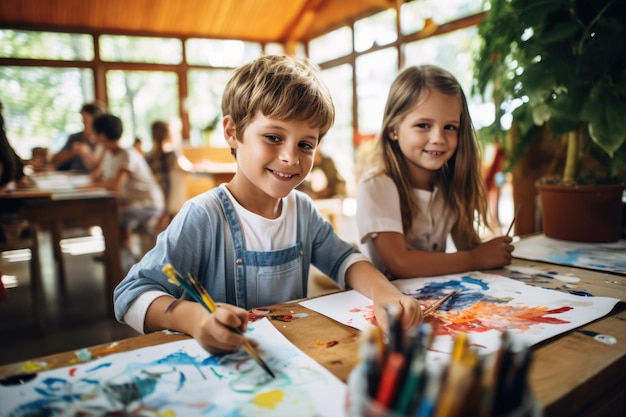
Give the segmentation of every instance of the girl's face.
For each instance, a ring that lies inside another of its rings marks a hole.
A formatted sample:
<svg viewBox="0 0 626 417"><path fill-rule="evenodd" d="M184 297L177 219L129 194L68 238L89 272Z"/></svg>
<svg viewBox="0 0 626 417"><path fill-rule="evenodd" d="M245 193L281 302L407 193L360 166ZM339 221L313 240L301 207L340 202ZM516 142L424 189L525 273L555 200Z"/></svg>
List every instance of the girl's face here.
<svg viewBox="0 0 626 417"><path fill-rule="evenodd" d="M225 119L225 135L230 147L236 149L237 173L229 185L229 190L242 206L251 211L269 218L280 215L279 199L285 197L306 178L312 168L320 132L318 128L313 128L305 121L285 121L267 118L260 111L246 128L242 140L238 141L235 136L234 124L228 115Z"/></svg>
<svg viewBox="0 0 626 417"><path fill-rule="evenodd" d="M445 95L435 90L426 90L422 99L405 117L394 130L391 126L388 131L391 140L397 140L400 148L408 164L411 184L417 188L431 190L434 173L442 167L453 155L457 147L461 112L461 105L457 97Z"/></svg>

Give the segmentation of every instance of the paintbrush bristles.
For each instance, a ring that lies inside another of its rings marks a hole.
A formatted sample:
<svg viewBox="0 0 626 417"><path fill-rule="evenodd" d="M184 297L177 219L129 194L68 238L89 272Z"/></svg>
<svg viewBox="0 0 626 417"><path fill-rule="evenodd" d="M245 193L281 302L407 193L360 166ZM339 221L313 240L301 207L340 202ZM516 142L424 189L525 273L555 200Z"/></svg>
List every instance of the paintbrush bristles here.
<svg viewBox="0 0 626 417"><path fill-rule="evenodd" d="M438 300L434 302L428 307L423 311L423 315L425 316L430 314L437 310L444 303L453 296L459 293L461 291L459 290L455 290Z"/></svg>

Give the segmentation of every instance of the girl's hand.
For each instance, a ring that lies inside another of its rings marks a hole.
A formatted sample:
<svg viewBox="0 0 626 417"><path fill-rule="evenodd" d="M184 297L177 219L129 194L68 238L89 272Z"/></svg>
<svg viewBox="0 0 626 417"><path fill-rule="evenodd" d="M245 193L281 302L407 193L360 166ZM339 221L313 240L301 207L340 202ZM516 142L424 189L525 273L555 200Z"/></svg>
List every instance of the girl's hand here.
<svg viewBox="0 0 626 417"><path fill-rule="evenodd" d="M476 267L475 269L492 269L508 265L511 263L514 246L511 244L512 238L508 236L500 236L479 245L471 251Z"/></svg>
<svg viewBox="0 0 626 417"><path fill-rule="evenodd" d="M218 303L216 311L212 314L207 312L203 307L198 304L193 315L189 320L194 320L191 335L206 350L210 353L222 353L231 352L248 340L245 337L232 331L229 327L245 332L247 326L248 316L248 311L229 304Z"/></svg>

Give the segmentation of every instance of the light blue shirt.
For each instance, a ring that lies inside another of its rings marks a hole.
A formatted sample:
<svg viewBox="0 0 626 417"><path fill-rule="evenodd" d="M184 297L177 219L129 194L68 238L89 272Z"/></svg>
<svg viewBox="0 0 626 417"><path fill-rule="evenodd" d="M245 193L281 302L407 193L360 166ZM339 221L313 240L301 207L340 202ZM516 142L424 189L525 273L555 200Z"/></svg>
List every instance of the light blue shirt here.
<svg viewBox="0 0 626 417"><path fill-rule="evenodd" d="M121 321L132 303L142 294L149 291L161 291L178 298L183 297L183 289L169 282L162 271L163 265L170 264L183 275L189 273L198 278L212 296L216 302L227 302L248 309L306 297L309 270L311 263L343 287L345 270L355 262L367 259L358 250L335 234L331 224L318 212L310 198L303 193L294 190L297 221L296 241L292 247L275 251L261 252L247 251L236 213L225 191L219 187L197 196L188 201L174 218L168 228L159 235L155 246L130 271L114 292L115 317ZM288 263L293 266L296 261L297 271L287 272L284 266Z"/></svg>

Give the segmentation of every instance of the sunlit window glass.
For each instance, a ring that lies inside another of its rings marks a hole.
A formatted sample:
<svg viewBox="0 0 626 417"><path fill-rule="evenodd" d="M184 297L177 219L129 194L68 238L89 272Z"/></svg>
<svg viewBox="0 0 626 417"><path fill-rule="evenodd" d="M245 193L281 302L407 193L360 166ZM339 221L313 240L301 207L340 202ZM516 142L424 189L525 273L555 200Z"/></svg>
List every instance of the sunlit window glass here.
<svg viewBox="0 0 626 417"><path fill-rule="evenodd" d="M400 10L402 34L406 34L413 33L422 29L424 20L428 18L433 20L436 24L440 25L457 19L475 14L488 9L489 7L489 1L485 0L421 0L403 3Z"/></svg>
<svg viewBox="0 0 626 417"><path fill-rule="evenodd" d="M266 55L284 55L285 53L284 45L279 43L267 43L266 45L265 43L264 51Z"/></svg>
<svg viewBox="0 0 626 417"><path fill-rule="evenodd" d="M72 68L22 67L0 66L0 90L7 135L14 149L23 159L30 159L32 148L37 147L49 148L49 153L57 152L64 145L68 135L82 130L82 120L79 111L83 103L93 100L94 82L92 70Z"/></svg>
<svg viewBox="0 0 626 417"><path fill-rule="evenodd" d="M191 125L189 142L191 146L206 146L223 147L227 146L222 133L221 115L221 101L224 88L232 72L229 70L190 70L188 77L188 88L189 94L187 104L187 108Z"/></svg>
<svg viewBox="0 0 626 417"><path fill-rule="evenodd" d="M93 60L94 56L93 43L93 39L91 35L46 32L8 30L0 29L0 57L39 59L66 60Z"/></svg>
<svg viewBox="0 0 626 417"><path fill-rule="evenodd" d="M237 67L254 59L262 54L262 49L259 43L246 42L237 40L227 40L195 39L186 40L186 47L187 63L194 65L205 65L217 67Z"/></svg>
<svg viewBox="0 0 626 417"><path fill-rule="evenodd" d="M137 62L167 64L180 64L182 61L182 43L180 39L143 37L108 35L104 35L100 37L100 49L101 59L105 61Z"/></svg>
<svg viewBox="0 0 626 417"><path fill-rule="evenodd" d="M367 50L375 45L386 45L397 40L396 19L396 11L393 9L389 9L358 21L354 24L355 44L355 51L360 52Z"/></svg>
<svg viewBox="0 0 626 417"><path fill-rule="evenodd" d="M106 76L109 107L111 112L122 119L124 126L124 132L120 143L124 147L130 147L135 137L139 137L144 144L144 150L150 150L152 141L150 125L155 121L160 120L170 122L179 116L178 91L178 81L175 73L154 71L128 71L115 70L107 72Z"/></svg>
<svg viewBox="0 0 626 417"><path fill-rule="evenodd" d="M389 48L380 51L360 56L356 61L357 91L359 130L361 134L370 134L377 133L381 126L385 103L391 83L397 74L397 50L394 48Z"/></svg>
<svg viewBox="0 0 626 417"><path fill-rule="evenodd" d="M319 63L327 61L350 54L352 51L352 31L350 27L343 27L312 40L309 44L309 51L311 59Z"/></svg>
<svg viewBox="0 0 626 417"><path fill-rule="evenodd" d="M467 97L474 124L476 128L491 124L494 116L492 104L484 104L479 97L470 97L473 78L473 54L478 50L479 44L476 27L466 28L447 34L410 43L404 45L405 64L408 66L412 65L431 64L439 65L452 73L462 86Z"/></svg>
<svg viewBox="0 0 626 417"><path fill-rule="evenodd" d="M323 153L333 158L336 166L346 181L347 191L351 196L354 186L354 180L352 175L354 162L353 159L353 132L352 111L353 107L352 92L352 65L345 64L322 71L322 79L330 89L335 107L336 115L334 124L323 140L321 149Z"/></svg>

